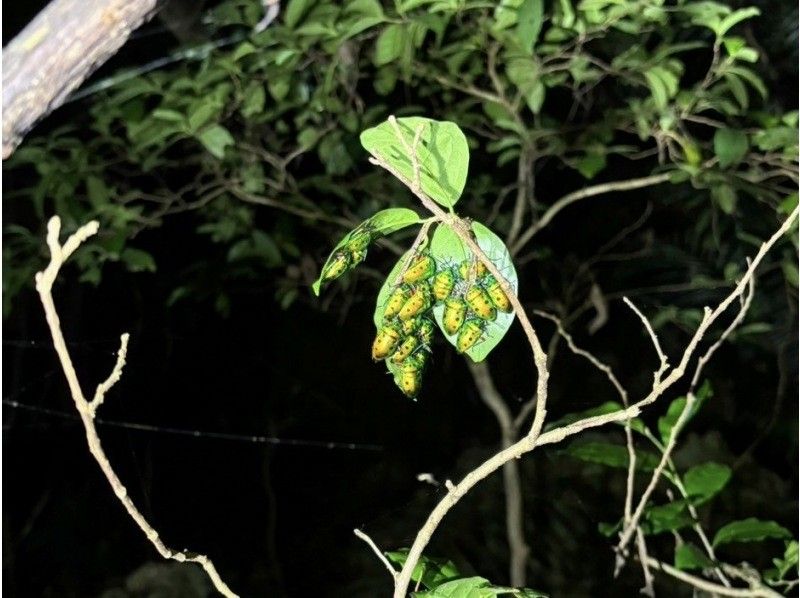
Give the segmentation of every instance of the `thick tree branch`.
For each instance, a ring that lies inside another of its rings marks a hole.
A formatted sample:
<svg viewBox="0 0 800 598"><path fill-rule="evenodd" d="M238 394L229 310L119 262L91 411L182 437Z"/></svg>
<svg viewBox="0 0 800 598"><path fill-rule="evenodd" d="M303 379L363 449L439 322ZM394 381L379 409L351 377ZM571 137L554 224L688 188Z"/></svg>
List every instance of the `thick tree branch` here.
<svg viewBox="0 0 800 598"><path fill-rule="evenodd" d="M68 383L71 395L84 426L89 449L118 498L128 513L162 557L180 562L194 562L202 566L218 591L227 598L238 598L221 579L211 560L206 556L168 548L161 540L158 533L149 523L130 498L126 488L116 474L102 447L95 425L95 413L103 401L105 395L120 378L127 354L128 334L123 334L115 365L109 377L98 386L94 398L90 401L85 398L62 332L59 318L52 295L52 287L60 269L71 254L88 238L98 231L98 223L94 221L80 228L62 246L59 241L60 219L54 216L48 223L47 243L51 254L51 260L46 269L35 276L36 288L41 299L56 352Z"/></svg>
<svg viewBox="0 0 800 598"><path fill-rule="evenodd" d="M62 104L69 94L75 89L95 70L119 50L132 32L150 18L156 10L157 0L53 0L8 44L3 53L3 159L8 158L25 135L38 120Z"/></svg>

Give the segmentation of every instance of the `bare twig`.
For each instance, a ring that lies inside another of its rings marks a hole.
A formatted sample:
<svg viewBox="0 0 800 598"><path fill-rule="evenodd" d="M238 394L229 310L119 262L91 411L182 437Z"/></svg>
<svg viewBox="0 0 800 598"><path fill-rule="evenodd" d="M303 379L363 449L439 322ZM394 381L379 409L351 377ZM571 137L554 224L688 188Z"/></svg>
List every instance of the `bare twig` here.
<svg viewBox="0 0 800 598"><path fill-rule="evenodd" d="M52 287L61 268L70 255L88 238L98 231L98 223L93 221L80 228L61 245L59 241L60 220L56 215L48 223L47 243L51 254L50 262L45 270L36 274L36 288L42 302L56 352L68 383L71 395L84 426L89 449L118 498L128 513L162 557L180 562L193 562L201 565L208 575L217 591L228 598L239 598L221 579L212 561L203 555L170 549L162 542L157 531L153 528L134 504L129 496L126 488L116 474L103 449L95 425L95 413L104 400L104 396L120 378L125 362L128 340L127 333L122 335L115 365L109 377L99 385L92 401L88 401L83 393L62 332L59 318L52 295Z"/></svg>
<svg viewBox="0 0 800 598"><path fill-rule="evenodd" d="M660 376L668 367L668 361L667 357L663 351L657 336L648 319L627 297L623 297L623 301L635 312L642 322L653 344L660 361L659 369L654 373L654 384L656 384L660 378Z"/></svg>
<svg viewBox="0 0 800 598"><path fill-rule="evenodd" d="M628 543L661 476L676 445L678 435L693 411L696 399L694 392L702 371L705 365L721 345L743 320L750 306L754 293L754 277L750 275L741 281L737 287L742 289L738 295L741 305L737 315L716 341L699 359L687 393L684 407L671 431L660 461L655 469L647 486L631 518L620 535L620 540L616 548L619 559L623 557ZM724 311L718 307L714 312L706 308L703 322L714 319ZM749 263L748 273L753 273L753 264ZM618 567L622 564L618 560ZM796 218L797 208L794 213Z"/></svg>
<svg viewBox="0 0 800 598"><path fill-rule="evenodd" d="M358 529L354 529L353 533L359 538L369 545L372 550L387 569L394 580L396 580L398 573L392 565L371 538L365 533Z"/></svg>
<svg viewBox="0 0 800 598"><path fill-rule="evenodd" d="M720 585L698 577L659 561L648 556L647 561L648 566L652 568L663 572L677 579L695 587L715 595L738 598L782 598L781 594L763 585L749 588L731 588Z"/></svg>
<svg viewBox="0 0 800 598"><path fill-rule="evenodd" d="M555 216L563 209L576 202L586 198L611 192L630 190L656 185L668 181L670 177L669 172L623 181L617 181L595 185L567 194L552 204L537 222L522 233L510 249L511 255L517 255L522 248L541 230L546 227Z"/></svg>

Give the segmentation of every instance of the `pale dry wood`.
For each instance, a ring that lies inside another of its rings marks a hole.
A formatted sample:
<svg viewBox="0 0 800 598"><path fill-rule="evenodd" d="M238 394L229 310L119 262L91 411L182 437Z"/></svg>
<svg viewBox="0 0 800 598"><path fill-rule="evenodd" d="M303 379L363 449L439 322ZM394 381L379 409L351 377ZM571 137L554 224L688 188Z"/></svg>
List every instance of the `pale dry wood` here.
<svg viewBox="0 0 800 598"><path fill-rule="evenodd" d="M3 159L8 158L26 134L38 120L56 108L97 68L119 50L132 32L150 18L157 10L157 0L52 0L3 50Z"/></svg>
<svg viewBox="0 0 800 598"><path fill-rule="evenodd" d="M675 568L668 564L659 561L651 557L647 557L647 564L652 569L661 571L698 589L708 592L712 595L736 598L782 598L783 595L765 586L760 586L748 588L735 588L723 586L688 573Z"/></svg>
<svg viewBox="0 0 800 598"><path fill-rule="evenodd" d="M61 245L59 241L60 219L54 216L48 223L47 243L51 254L50 262L44 271L37 273L35 278L36 288L42 303L56 352L69 387L71 395L84 427L89 450L97 462L115 494L128 513L162 557L180 562L191 562L199 564L206 572L218 592L227 598L239 598L222 580L211 560L206 556L168 548L160 538L158 533L149 523L130 498L126 488L115 472L103 449L95 424L95 415L106 394L120 378L125 364L129 337L127 333L122 335L115 365L107 379L99 384L92 400L87 400L83 392L62 332L59 318L52 295L52 287L61 268L70 255L87 239L98 232L98 224L95 220L80 228Z"/></svg>

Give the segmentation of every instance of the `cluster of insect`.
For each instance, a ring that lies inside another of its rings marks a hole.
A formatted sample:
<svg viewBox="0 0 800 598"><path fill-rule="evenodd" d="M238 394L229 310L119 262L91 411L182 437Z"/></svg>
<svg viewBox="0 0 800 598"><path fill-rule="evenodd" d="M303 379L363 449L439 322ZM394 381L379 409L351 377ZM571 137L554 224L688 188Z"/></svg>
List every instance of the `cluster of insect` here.
<svg viewBox="0 0 800 598"><path fill-rule="evenodd" d="M322 272L322 282L328 282L339 277L365 260L369 246L373 241L381 235L367 223L363 223L351 232L342 246L334 251L324 268Z"/></svg>
<svg viewBox="0 0 800 598"><path fill-rule="evenodd" d="M433 316L433 307L442 306L441 325L444 332L455 340L457 351L464 354L480 342L488 325L496 319L498 312L511 313L512 306L500 283L488 272L484 264L474 259L466 259L458 263L441 263L424 248L413 254L401 270L379 312L381 316L377 334L372 345L372 357L374 361L385 361L396 385L408 397L415 398L420 391L423 374L428 364L436 325ZM322 271L321 280L328 283L364 261L370 244L382 234L366 221L349 234L331 255Z"/></svg>
<svg viewBox="0 0 800 598"><path fill-rule="evenodd" d="M433 306L443 304L442 324L446 333L451 336L457 335L456 348L461 354L479 343L488 324L496 319L498 310L507 313L512 311L511 303L501 286L480 262L466 260L455 266L439 265L429 253L423 251L414 255L385 302L381 325L372 346L372 358L376 361L385 360L391 363L395 383L406 396L413 398L419 393L423 374L431 353L431 344L435 326L431 318Z"/></svg>

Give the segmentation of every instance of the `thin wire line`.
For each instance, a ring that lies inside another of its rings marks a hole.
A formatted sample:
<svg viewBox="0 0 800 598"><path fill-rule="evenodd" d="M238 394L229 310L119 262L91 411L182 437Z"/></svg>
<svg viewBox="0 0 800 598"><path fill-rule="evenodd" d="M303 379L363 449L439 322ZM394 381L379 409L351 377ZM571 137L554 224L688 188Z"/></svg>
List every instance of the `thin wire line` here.
<svg viewBox="0 0 800 598"><path fill-rule="evenodd" d="M247 435L219 432L213 432L167 427L162 427L133 422L115 421L96 418L95 422L100 425L139 431L169 434L197 438L203 438L264 444L335 449L375 451L380 451L384 449L382 445L313 440L289 439L257 435ZM79 417L71 413L22 403L8 399L3 399L2 405L71 420L77 421ZM4 431L10 429L3 426Z"/></svg>

